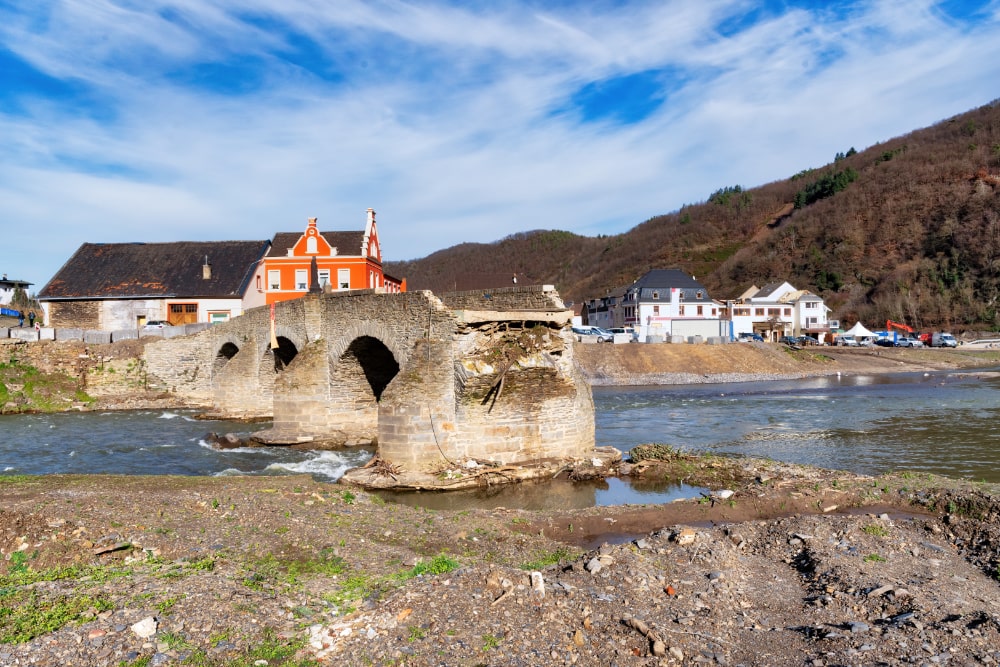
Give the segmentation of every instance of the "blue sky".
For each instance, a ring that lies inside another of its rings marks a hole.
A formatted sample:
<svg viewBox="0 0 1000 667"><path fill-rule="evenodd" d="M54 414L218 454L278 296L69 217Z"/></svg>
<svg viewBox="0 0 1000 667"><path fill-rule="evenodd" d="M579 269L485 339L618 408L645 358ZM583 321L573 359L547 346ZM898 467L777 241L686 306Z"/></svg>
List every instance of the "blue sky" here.
<svg viewBox="0 0 1000 667"><path fill-rule="evenodd" d="M721 186L763 184L830 161L837 152L872 145L1000 98L1000 1L751 2L743 0L560 2L435 2L311 0L0 0L0 271L42 287L83 242L268 239L277 231L300 231L314 215L323 230L361 229L369 206L376 211L386 259L412 259L464 241L490 242L520 230L561 229L589 235L619 233L656 215L702 200Z"/></svg>

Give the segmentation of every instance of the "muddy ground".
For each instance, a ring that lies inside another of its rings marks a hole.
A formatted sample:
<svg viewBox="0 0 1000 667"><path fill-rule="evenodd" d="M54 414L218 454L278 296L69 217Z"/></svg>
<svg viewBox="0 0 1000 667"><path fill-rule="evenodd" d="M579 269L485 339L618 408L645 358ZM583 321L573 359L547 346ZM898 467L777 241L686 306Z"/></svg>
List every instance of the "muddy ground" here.
<svg viewBox="0 0 1000 667"><path fill-rule="evenodd" d="M995 487L903 474L873 478L762 461L673 455L623 471L646 478L668 477L713 490L711 494L663 505L538 512L507 510L433 511L403 506L345 485L318 484L307 477L19 477L0 480L0 571L0 665L684 665L695 664L748 665L998 664L1000 660L1000 525Z"/></svg>

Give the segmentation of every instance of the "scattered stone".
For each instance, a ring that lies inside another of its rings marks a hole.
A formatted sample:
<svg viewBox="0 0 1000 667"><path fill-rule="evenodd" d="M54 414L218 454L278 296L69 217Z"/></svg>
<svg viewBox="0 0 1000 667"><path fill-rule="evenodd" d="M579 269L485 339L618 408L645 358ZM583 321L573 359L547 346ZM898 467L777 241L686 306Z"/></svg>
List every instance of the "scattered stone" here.
<svg viewBox="0 0 1000 667"><path fill-rule="evenodd" d="M870 626L864 622L858 621L852 621L848 623L849 628L852 633L857 634L867 632L870 630Z"/></svg>
<svg viewBox="0 0 1000 667"><path fill-rule="evenodd" d="M541 573L537 571L532 571L530 574L531 585L533 593L538 597L543 598L545 597L545 586L544 579Z"/></svg>
<svg viewBox="0 0 1000 667"><path fill-rule="evenodd" d="M148 639L155 635L157 631L158 623L154 617L147 617L129 627L135 635L142 639Z"/></svg>
<svg viewBox="0 0 1000 667"><path fill-rule="evenodd" d="M695 541L696 535L696 531L691 528L685 528L675 533L673 537L674 541L683 546L691 544Z"/></svg>

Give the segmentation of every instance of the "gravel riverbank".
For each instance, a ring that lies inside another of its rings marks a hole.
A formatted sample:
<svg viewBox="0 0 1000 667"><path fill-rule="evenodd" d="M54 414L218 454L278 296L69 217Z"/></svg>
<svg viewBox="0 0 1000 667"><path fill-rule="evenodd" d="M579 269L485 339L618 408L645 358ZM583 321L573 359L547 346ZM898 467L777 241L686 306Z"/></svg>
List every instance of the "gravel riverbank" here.
<svg viewBox="0 0 1000 667"><path fill-rule="evenodd" d="M433 511L393 504L361 491L302 478L22 477L0 479L0 664L21 666L108 665L707 665L1000 664L999 506L993 488L904 475L874 479L754 460L729 460L676 454L631 474L679 477L717 493L661 506L632 506L553 512L503 510Z"/></svg>

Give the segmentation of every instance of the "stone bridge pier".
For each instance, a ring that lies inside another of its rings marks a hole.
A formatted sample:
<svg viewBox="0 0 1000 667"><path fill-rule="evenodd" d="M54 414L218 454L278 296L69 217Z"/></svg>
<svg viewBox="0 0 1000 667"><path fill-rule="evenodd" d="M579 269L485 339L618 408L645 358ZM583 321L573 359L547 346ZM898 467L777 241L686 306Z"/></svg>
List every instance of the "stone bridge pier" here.
<svg viewBox="0 0 1000 667"><path fill-rule="evenodd" d="M386 294L371 290L315 295L275 305L273 323L269 308L254 309L238 318L195 335L148 344L145 358L151 376L169 390L207 406L211 416L241 419L273 418L272 427L255 435L262 443L333 447L376 443L379 458L410 471L434 471L472 459L508 465L547 459L586 458L594 449L594 417L591 390L573 363L569 323L571 315L551 287L531 286L436 296L428 292Z"/></svg>

